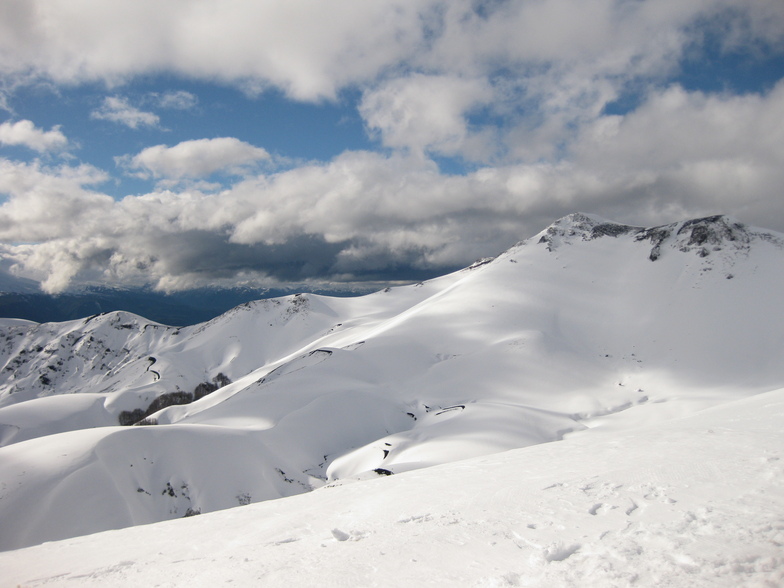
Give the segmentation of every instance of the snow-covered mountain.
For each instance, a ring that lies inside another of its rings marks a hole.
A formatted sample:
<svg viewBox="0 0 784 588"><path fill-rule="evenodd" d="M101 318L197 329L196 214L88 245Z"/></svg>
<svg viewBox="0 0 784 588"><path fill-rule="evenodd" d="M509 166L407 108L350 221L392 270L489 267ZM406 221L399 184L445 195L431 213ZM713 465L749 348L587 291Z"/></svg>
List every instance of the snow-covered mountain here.
<svg viewBox="0 0 784 588"><path fill-rule="evenodd" d="M601 442L715 406L784 388L784 314L780 309L784 283L784 235L752 228L721 215L652 228L632 227L574 213L497 257L435 280L355 298L331 298L305 294L244 304L207 323L185 328L166 327L127 313L111 313L71 322L41 324L5 319L0 336L0 549L12 549L105 530L166 520L319 490L306 498L312 505L349 480L387 476L567 438L562 447ZM509 467L526 459L507 457ZM421 479L408 473L399 480Z"/></svg>
<svg viewBox="0 0 784 588"><path fill-rule="evenodd" d="M94 314L122 310L143 316L151 320L169 325L184 326L204 322L238 305L250 301L292 294L296 291L271 290L254 288L202 288L170 293L157 292L148 287L136 288L117 288L86 286L67 292L55 294L45 294L38 283L29 281L26 289L5 279L0 268L0 317L17 318L39 322L61 322L83 318ZM323 292L329 295L349 295L349 292Z"/></svg>

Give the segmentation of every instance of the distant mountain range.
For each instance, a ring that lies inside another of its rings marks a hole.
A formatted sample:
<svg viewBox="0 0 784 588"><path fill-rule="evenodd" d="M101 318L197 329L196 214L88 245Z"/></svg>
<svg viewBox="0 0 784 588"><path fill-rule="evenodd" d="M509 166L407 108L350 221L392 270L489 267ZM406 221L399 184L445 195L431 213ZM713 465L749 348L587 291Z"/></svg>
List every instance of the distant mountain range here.
<svg viewBox="0 0 784 588"><path fill-rule="evenodd" d="M561 439L573 440L664 422L713 406L784 387L784 313L780 312L784 282L784 235L750 227L722 215L649 228L631 227L584 214L572 214L497 257L440 278L349 299L303 294L246 302L209 321L188 327L167 326L128 312L112 312L64 322L41 324L5 318L0 326L0 548L9 549L106 530L172 519L293 495L354 479L377 478Z"/></svg>
<svg viewBox="0 0 784 588"><path fill-rule="evenodd" d="M175 326L192 325L209 320L240 304L258 299L288 295L295 293L287 290L263 290L252 288L202 288L167 294L147 288L133 289L90 287L78 291L52 295L41 292L36 283L30 280L20 281L5 273L0 273L0 317L25 319L41 323L68 321L91 315L121 310L134 313L159 323ZM322 291L328 296L354 296L358 292Z"/></svg>

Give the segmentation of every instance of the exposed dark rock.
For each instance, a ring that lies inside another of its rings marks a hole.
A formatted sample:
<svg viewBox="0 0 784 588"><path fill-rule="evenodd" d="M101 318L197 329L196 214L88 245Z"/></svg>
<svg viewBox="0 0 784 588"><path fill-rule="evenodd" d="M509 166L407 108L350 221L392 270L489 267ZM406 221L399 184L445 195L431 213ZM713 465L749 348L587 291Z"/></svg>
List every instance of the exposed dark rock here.
<svg viewBox="0 0 784 588"><path fill-rule="evenodd" d="M683 222L649 228L642 228L606 221L596 217L580 213L573 213L554 222L539 238L538 243L546 245L548 251L554 251L563 244L571 244L578 240L587 241L608 236L615 237L630 234L634 236L635 241L650 241L651 245L649 259L654 262L662 256L664 242L669 242L671 247L682 252L692 252L701 257L706 257L729 246L736 250L748 250L753 237L783 245L777 238L767 233L757 232L741 223L723 215L717 215L694 219Z"/></svg>
<svg viewBox="0 0 784 588"><path fill-rule="evenodd" d="M442 410L436 413L435 412L436 416L452 411L461 411L465 409L465 405L461 404L460 405L456 405L443 408Z"/></svg>
<svg viewBox="0 0 784 588"><path fill-rule="evenodd" d="M743 246L749 242L750 236L746 228L742 223L734 222L727 217L720 215L690 220L683 223L677 234L684 237L688 234L688 240L681 244L681 250L689 250L696 247L708 245L716 249L727 243Z"/></svg>
<svg viewBox="0 0 784 588"><path fill-rule="evenodd" d="M465 269L470 270L475 269L484 265L491 263L495 258L491 257L482 258L477 260Z"/></svg>
<svg viewBox="0 0 784 588"><path fill-rule="evenodd" d="M574 213L560 219L555 222L547 229L538 242L546 245L549 251L555 250L562 241L576 238L587 241L607 236L616 237L638 230L639 228L607 221L581 213Z"/></svg>
<svg viewBox="0 0 784 588"><path fill-rule="evenodd" d="M640 230L635 237L635 241L651 240L652 246L649 256L650 261L655 261L661 256L661 245L672 233L672 227L663 226Z"/></svg>
<svg viewBox="0 0 784 588"><path fill-rule="evenodd" d="M621 235L627 234L637 229L627 225L612 223L602 223L595 226L591 229L591 239L599 238L605 236L617 237Z"/></svg>

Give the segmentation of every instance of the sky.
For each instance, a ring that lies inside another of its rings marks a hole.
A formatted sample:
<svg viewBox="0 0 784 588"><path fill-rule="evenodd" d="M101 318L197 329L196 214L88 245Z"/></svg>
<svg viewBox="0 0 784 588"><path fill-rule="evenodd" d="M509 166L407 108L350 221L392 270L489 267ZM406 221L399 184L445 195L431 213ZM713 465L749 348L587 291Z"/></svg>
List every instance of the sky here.
<svg viewBox="0 0 784 588"><path fill-rule="evenodd" d="M262 2L251 0L113 0L4 0L0 5L0 270L39 281L44 292L59 293L90 285L150 287L167 292L207 286L353 288L426 279L498 254L568 213L580 211L635 225L646 226L723 213L752 225L784 231L784 4L779 0L357 0Z"/></svg>

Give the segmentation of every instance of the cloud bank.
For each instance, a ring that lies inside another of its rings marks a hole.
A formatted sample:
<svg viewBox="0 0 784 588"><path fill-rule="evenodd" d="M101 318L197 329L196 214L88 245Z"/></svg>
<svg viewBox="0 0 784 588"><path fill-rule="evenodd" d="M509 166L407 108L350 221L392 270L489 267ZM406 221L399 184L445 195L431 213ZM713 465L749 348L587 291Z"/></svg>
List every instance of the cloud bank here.
<svg viewBox="0 0 784 588"><path fill-rule="evenodd" d="M161 73L236 86L252 96L273 89L299 101L337 100L346 89L359 90L358 110L379 151L348 151L330 161L301 163L277 170L259 166L271 158L265 147L230 137L195 139L118 155L118 170L158 182L150 193L114 200L99 190L110 174L85 164L53 166L2 159L0 229L3 251L21 275L42 279L45 290L56 292L80 282L145 283L170 290L214 283L353 282L372 280L409 280L463 266L480 257L494 255L571 211L584 210L627 223L652 225L691 216L728 213L754 224L784 231L781 187L784 183L784 81L750 91L694 89L679 83L679 74L701 59L781 60L784 55L784 11L780 0L625 1L611 0L470 1L414 0L261 3L247 0L154 3L149 1L11 0L0 8L0 74L17 84L33 78L55 84L104 83L116 89L140 76ZM0 141L44 152L68 144L58 127L46 132L25 121L0 125ZM139 129L159 126L159 118L117 94L108 96L92 116ZM164 93L141 106L187 110L199 103L194 93ZM443 158L462 162L468 171L456 175L444 171ZM217 175L217 184L195 183Z"/></svg>

